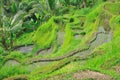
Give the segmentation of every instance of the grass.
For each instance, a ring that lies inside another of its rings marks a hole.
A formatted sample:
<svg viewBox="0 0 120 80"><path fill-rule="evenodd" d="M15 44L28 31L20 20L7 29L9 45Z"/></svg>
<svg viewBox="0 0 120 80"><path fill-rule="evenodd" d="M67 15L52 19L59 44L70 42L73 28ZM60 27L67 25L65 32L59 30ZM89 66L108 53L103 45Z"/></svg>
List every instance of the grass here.
<svg viewBox="0 0 120 80"><path fill-rule="evenodd" d="M13 75L16 76L20 74L28 74L29 72L27 68L26 66L26 68L21 66L9 66L7 67L6 65L4 68L3 66L0 70L0 79L3 80L1 79L9 77Z"/></svg>
<svg viewBox="0 0 120 80"><path fill-rule="evenodd" d="M32 43L32 39L31 39L34 33L34 32L30 33L27 33L19 37L15 43L14 41L14 46L19 45L24 45L31 44Z"/></svg>

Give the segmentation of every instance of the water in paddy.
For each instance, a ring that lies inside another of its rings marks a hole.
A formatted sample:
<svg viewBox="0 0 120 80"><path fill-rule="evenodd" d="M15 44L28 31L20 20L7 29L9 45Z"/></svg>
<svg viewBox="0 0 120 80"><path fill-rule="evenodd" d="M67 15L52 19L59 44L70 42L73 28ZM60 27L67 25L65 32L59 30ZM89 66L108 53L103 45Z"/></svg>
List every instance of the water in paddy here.
<svg viewBox="0 0 120 80"><path fill-rule="evenodd" d="M18 51L22 53L27 53L31 52L34 46L32 45L28 45L30 46L25 46L17 48L16 51Z"/></svg>
<svg viewBox="0 0 120 80"><path fill-rule="evenodd" d="M51 63L52 62L39 62L31 64L26 65L22 65L18 62L15 60L8 60L8 62L7 60L2 68L7 67L8 68L13 67L17 67L21 66L26 69L30 72L31 72L42 66L45 66Z"/></svg>
<svg viewBox="0 0 120 80"><path fill-rule="evenodd" d="M25 46L17 48L16 51L18 51L22 53L30 53L34 47L34 45L28 45L30 46ZM63 31L58 31L57 38L58 44L61 48L61 46L64 42L64 38L65 32ZM52 53L53 49L53 47L52 47L48 49L44 49L37 53L42 55Z"/></svg>
<svg viewBox="0 0 120 80"><path fill-rule="evenodd" d="M110 30L107 34L103 27L99 27L98 30L98 32L103 32L99 34L98 33L96 40L90 44L90 48L89 49L82 52L79 52L73 56L81 56L81 54L88 54L92 52L95 48L103 44L111 41L112 37L112 32Z"/></svg>
<svg viewBox="0 0 120 80"><path fill-rule="evenodd" d="M33 63L26 66L29 70L31 72L35 70L40 67L45 66L51 63L52 62L36 62L38 63Z"/></svg>
<svg viewBox="0 0 120 80"><path fill-rule="evenodd" d="M5 62L4 66L8 67L11 66L17 66L21 64L15 60L9 60Z"/></svg>
<svg viewBox="0 0 120 80"><path fill-rule="evenodd" d="M64 31L58 31L57 37L58 45L60 46L64 43L64 39L65 33Z"/></svg>

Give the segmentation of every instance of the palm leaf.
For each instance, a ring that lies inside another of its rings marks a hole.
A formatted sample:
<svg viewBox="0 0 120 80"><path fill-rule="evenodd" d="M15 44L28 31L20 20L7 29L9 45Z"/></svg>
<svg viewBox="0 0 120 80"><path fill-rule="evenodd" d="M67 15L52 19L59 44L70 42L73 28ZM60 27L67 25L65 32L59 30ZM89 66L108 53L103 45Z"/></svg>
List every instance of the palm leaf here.
<svg viewBox="0 0 120 80"><path fill-rule="evenodd" d="M24 17L25 13L25 11L19 10L21 11L17 11L19 12L14 16L12 22L11 20L11 25L13 25L18 21Z"/></svg>
<svg viewBox="0 0 120 80"><path fill-rule="evenodd" d="M12 32L14 32L22 28L23 21L21 20L20 19L19 23L14 26L9 30Z"/></svg>

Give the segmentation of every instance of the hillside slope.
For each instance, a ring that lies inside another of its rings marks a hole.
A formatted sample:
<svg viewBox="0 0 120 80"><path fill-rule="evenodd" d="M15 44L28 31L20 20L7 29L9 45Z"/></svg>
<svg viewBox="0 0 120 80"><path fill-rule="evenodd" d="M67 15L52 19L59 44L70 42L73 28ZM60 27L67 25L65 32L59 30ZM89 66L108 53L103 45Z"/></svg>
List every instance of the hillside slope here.
<svg viewBox="0 0 120 80"><path fill-rule="evenodd" d="M9 55L2 57L0 57L1 63L0 68L1 66L0 73L0 80L4 79L5 80L119 80L120 78L120 56L119 58L120 52L120 45L119 47L120 39L120 2L115 1L117 2L111 3L113 2L105 2L92 9L82 9L70 10L68 14L65 14L61 16L54 16L49 19L49 21L45 23L41 26L35 31L31 33L27 34L25 34L18 39L16 43L17 44L24 44L27 46L17 46Z"/></svg>

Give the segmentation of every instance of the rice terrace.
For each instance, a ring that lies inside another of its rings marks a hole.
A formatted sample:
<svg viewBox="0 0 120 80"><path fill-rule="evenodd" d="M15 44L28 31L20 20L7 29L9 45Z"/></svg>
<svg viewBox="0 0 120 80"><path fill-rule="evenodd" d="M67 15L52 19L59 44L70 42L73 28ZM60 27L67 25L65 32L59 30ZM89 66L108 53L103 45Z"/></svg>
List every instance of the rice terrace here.
<svg viewBox="0 0 120 80"><path fill-rule="evenodd" d="M120 0L0 0L0 58L0 80L120 80Z"/></svg>

